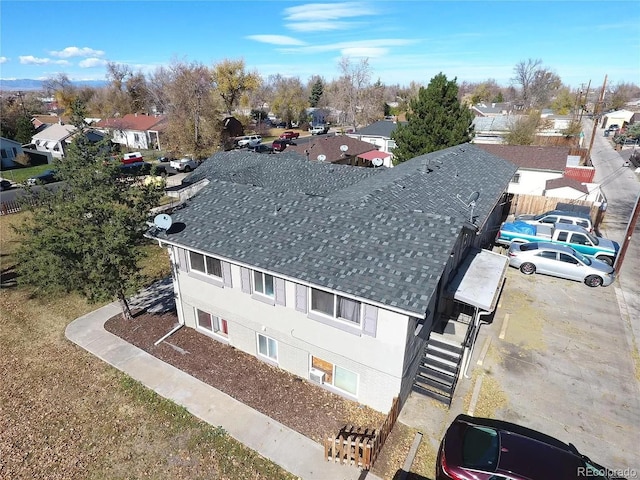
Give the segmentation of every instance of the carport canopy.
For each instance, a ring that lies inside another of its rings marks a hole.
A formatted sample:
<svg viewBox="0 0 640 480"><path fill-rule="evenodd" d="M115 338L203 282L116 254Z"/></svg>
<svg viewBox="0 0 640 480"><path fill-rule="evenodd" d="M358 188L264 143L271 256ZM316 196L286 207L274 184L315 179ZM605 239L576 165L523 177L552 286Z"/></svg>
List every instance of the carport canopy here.
<svg viewBox="0 0 640 480"><path fill-rule="evenodd" d="M474 306L485 311L492 312L495 308L506 273L509 258L488 250L472 249L459 267L457 273L446 289L452 295L454 299L460 302Z"/></svg>

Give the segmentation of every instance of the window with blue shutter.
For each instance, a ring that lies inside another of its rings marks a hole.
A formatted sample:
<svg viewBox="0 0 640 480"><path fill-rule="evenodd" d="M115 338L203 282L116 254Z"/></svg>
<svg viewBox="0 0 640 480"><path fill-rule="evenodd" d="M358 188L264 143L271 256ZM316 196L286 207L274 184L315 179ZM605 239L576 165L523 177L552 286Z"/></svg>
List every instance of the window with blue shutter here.
<svg viewBox="0 0 640 480"><path fill-rule="evenodd" d="M378 307L366 304L364 304L363 333L372 337L376 337L377 325L378 311Z"/></svg>
<svg viewBox="0 0 640 480"><path fill-rule="evenodd" d="M297 284L295 286L295 308L296 310L306 314L308 309L307 304L308 298L307 287L303 285Z"/></svg>

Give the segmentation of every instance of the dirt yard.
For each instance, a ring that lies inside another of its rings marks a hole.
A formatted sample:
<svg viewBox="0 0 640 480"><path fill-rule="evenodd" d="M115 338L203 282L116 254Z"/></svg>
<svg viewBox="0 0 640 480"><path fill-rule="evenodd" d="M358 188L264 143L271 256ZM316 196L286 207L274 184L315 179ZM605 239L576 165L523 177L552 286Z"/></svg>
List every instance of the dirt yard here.
<svg viewBox="0 0 640 480"><path fill-rule="evenodd" d="M107 330L210 385L319 443L328 435L335 434L347 424L378 428L386 416L374 410L343 398L285 371L262 362L255 357L210 338L190 328L182 328L156 347L154 343L178 324L177 316L174 312L162 315L150 314L137 315L132 321L126 321L119 315L106 322L105 326Z"/></svg>

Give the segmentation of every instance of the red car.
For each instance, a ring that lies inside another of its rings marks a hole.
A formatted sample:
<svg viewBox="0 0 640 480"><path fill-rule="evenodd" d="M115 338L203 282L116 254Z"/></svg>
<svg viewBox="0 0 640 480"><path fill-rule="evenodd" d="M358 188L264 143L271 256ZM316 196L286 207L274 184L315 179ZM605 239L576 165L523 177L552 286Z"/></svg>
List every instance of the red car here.
<svg viewBox="0 0 640 480"><path fill-rule="evenodd" d="M294 145L296 144L289 139L285 139L281 138L277 139L272 142L272 147L274 151L284 151L288 144L289 145Z"/></svg>
<svg viewBox="0 0 640 480"><path fill-rule="evenodd" d="M291 140L296 139L299 137L299 133L297 132L290 131L286 131L282 133L279 138L282 139L286 139Z"/></svg>
<svg viewBox="0 0 640 480"><path fill-rule="evenodd" d="M620 478L612 475L613 471L604 468L578 452L575 446L563 442L540 432L518 425L498 420L459 415L448 428L441 443L436 462L436 480L581 480L585 478L608 480Z"/></svg>

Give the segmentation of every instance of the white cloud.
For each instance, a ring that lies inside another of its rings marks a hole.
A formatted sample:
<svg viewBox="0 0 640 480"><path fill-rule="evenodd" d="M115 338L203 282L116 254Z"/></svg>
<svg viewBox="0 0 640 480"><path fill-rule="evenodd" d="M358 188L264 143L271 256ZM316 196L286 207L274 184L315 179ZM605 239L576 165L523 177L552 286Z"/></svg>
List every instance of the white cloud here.
<svg viewBox="0 0 640 480"><path fill-rule="evenodd" d="M305 43L297 39L288 36L278 35L251 35L245 38L254 40L259 42L277 45L291 45L300 46L305 45Z"/></svg>
<svg viewBox="0 0 640 480"><path fill-rule="evenodd" d="M65 60L53 60L49 58L40 58L29 55L27 56L19 56L19 60L21 64L34 65L43 65L52 64L65 65L69 65L69 62Z"/></svg>
<svg viewBox="0 0 640 480"><path fill-rule="evenodd" d="M417 43L417 40L403 39L371 39L369 40L364 40L345 42L339 42L331 44L316 45L299 47L283 48L282 51L289 53L314 53L349 50L354 51L369 49L373 52L376 51L380 53L382 49L387 50L391 47L399 47L411 45Z"/></svg>
<svg viewBox="0 0 640 480"><path fill-rule="evenodd" d="M285 15L285 26L291 30L304 32L319 31L324 31L353 28L354 24L350 22L340 22L341 19L367 16L376 14L376 11L364 2L347 2L343 3L315 3L286 8L284 11Z"/></svg>
<svg viewBox="0 0 640 480"><path fill-rule="evenodd" d="M347 57L364 57L371 58L380 57L385 55L389 52L389 48L371 47L349 47L341 50L342 56Z"/></svg>
<svg viewBox="0 0 640 480"><path fill-rule="evenodd" d="M73 46L71 47L67 47L62 50L58 51L51 51L50 54L55 57L63 58L80 57L98 57L102 56L106 53L100 50L96 50L86 47L81 48Z"/></svg>
<svg viewBox="0 0 640 480"><path fill-rule="evenodd" d="M4 56L0 56L0 64L3 64L7 62L8 60L8 58Z"/></svg>
<svg viewBox="0 0 640 480"><path fill-rule="evenodd" d="M354 28L357 24L356 22L332 21L316 21L312 22L288 23L284 25L291 30L299 32L314 32L323 31L342 30L346 30L350 28Z"/></svg>
<svg viewBox="0 0 640 480"><path fill-rule="evenodd" d="M107 61L103 59L92 57L93 58L88 58L81 61L80 61L78 65L82 68L89 68L105 66L107 63Z"/></svg>

